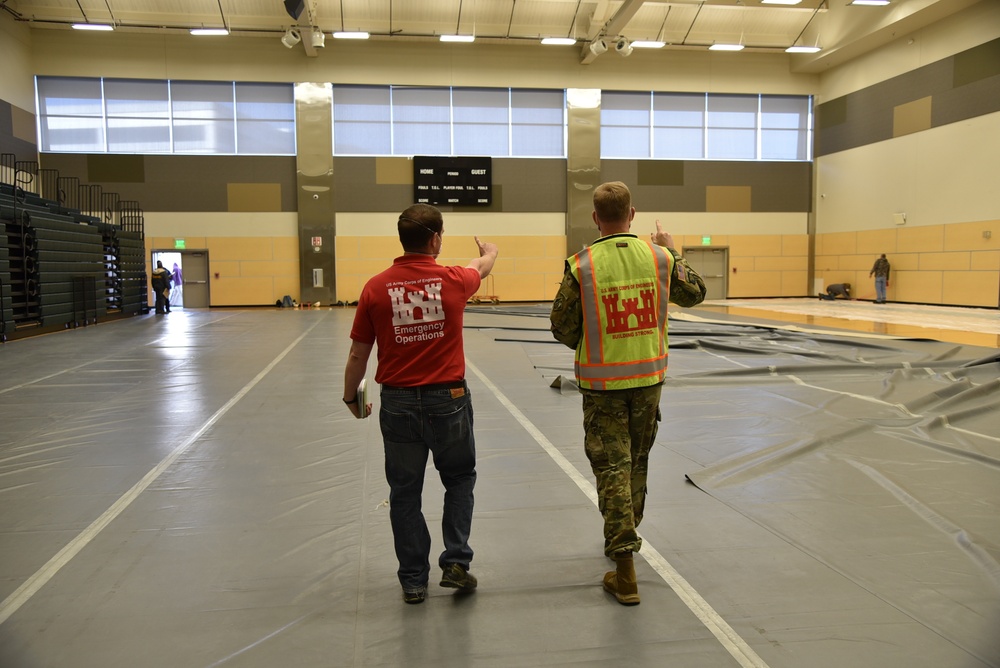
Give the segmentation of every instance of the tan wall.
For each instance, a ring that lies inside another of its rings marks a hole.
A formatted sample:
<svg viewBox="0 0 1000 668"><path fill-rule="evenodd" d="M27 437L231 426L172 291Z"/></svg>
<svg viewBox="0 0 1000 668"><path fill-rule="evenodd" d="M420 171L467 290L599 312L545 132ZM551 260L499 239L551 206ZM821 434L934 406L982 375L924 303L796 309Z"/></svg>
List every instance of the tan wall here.
<svg viewBox="0 0 1000 668"><path fill-rule="evenodd" d="M483 284L478 294L482 298L495 297L503 302L552 300L561 280L564 266L566 239L565 235L518 235L514 236L489 236L500 247L500 255L491 276ZM336 251L337 281L337 299L346 302L356 301L366 281L373 275L387 268L402 253L397 236L338 236ZM440 264L465 266L473 256L472 252L476 247L472 236L458 235L446 235L446 243L443 255L437 259Z"/></svg>
<svg viewBox="0 0 1000 668"><path fill-rule="evenodd" d="M868 276L872 266L881 253L885 253L892 266L887 296L890 301L933 304L972 306L996 308L1000 302L1000 220L865 231L819 234L816 243L816 276L828 284L849 281L854 287L854 295L860 299L874 299L874 280Z"/></svg>
<svg viewBox="0 0 1000 668"><path fill-rule="evenodd" d="M0 21L0 61L3 65L4 74L0 78L0 98L24 110L29 110L33 113L35 108L33 71L32 66L32 32L24 23L17 23L4 17Z"/></svg>
<svg viewBox="0 0 1000 668"><path fill-rule="evenodd" d="M727 247L729 254L728 281L728 298L769 297L799 297L808 294L808 234L778 234L716 235L712 234L712 247ZM679 248L701 246L703 237L691 235L674 235L674 242Z"/></svg>
<svg viewBox="0 0 1000 668"><path fill-rule="evenodd" d="M209 259L209 277L210 305L214 307L230 306L272 305L286 295L299 299L298 237L201 237L185 236L185 250L207 250ZM146 237L147 259L154 250L174 250L174 237ZM149 294L149 304L153 304L153 296Z"/></svg>
<svg viewBox="0 0 1000 668"><path fill-rule="evenodd" d="M891 301L996 308L1000 302L1000 220L972 223L823 234L816 237L815 276L825 284L850 282L858 299L874 299L874 281L867 276L876 258L884 251L892 265L888 296ZM299 300L298 238L294 237L195 237L185 236L186 249L208 249L210 264L211 306L270 305L287 294ZM729 248L728 298L775 297L797 297L813 293L808 274L808 235L712 235L713 245ZM566 255L565 235L490 236L502 250L491 280L486 281L478 295L497 298L502 302L551 300L561 279ZM336 241L337 300L356 301L366 280L386 268L401 251L396 236L339 236ZM471 235L449 235L441 264L466 265L476 245ZM147 237L147 258L153 249L172 250L174 237ZM701 246L701 235L674 235L678 247Z"/></svg>

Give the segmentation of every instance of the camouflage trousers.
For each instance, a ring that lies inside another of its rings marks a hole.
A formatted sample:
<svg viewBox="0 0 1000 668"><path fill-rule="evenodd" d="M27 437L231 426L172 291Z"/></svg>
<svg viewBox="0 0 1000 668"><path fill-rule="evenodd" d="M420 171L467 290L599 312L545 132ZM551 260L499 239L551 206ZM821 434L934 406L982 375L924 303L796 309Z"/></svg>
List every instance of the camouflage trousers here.
<svg viewBox="0 0 1000 668"><path fill-rule="evenodd" d="M642 520L647 489L648 458L661 418L659 407L662 385L647 387L623 390L595 391L582 389L585 436L585 450L595 476L599 501L599 509L604 519L605 554L609 556L620 551L639 552L641 541L636 530Z"/></svg>

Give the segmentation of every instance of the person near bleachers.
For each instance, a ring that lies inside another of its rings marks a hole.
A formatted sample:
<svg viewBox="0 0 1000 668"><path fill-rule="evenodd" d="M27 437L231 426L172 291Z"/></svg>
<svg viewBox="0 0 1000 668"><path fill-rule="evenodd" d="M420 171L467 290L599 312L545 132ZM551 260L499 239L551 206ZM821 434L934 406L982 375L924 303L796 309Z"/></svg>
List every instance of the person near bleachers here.
<svg viewBox="0 0 1000 668"><path fill-rule="evenodd" d="M161 261L157 261L157 267L152 271L151 281L151 285L155 298L155 313L160 314L169 313L170 309L169 304L169 296L172 279L171 272L164 267Z"/></svg>

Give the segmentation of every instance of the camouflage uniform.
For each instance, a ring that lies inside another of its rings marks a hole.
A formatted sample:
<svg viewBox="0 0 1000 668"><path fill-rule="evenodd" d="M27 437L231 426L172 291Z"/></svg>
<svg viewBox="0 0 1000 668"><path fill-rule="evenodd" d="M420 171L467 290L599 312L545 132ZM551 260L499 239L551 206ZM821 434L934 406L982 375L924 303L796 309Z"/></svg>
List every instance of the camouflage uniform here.
<svg viewBox="0 0 1000 668"><path fill-rule="evenodd" d="M604 520L605 554L609 556L620 551L638 551L642 544L635 530L642 518L645 499L648 455L655 437L660 416L658 406L662 384L654 386L627 390L599 391L582 389L585 436L585 450L596 478L599 508ZM562 284L554 300L550 317L552 334L560 342L575 350L583 335L583 314L579 284L567 268ZM632 413L632 407L641 408L641 417Z"/></svg>
<svg viewBox="0 0 1000 668"><path fill-rule="evenodd" d="M637 552L642 545L636 530L643 517L647 485L648 457L657 433L661 415L659 408L662 384L631 389L603 391L582 389L585 436L585 450L596 478L600 510L604 519L605 554L609 556L619 552ZM583 314L580 285L571 272L567 261L563 281L554 299L550 316L551 330L556 340L575 350L583 336ZM707 291L701 276L673 249L668 249L676 260L670 283L670 301L683 306L694 306L703 300Z"/></svg>
<svg viewBox="0 0 1000 668"><path fill-rule="evenodd" d="M585 436L585 450L596 478L600 510L604 519L605 554L609 556L622 551L637 552L641 546L641 540L636 531L642 520L647 488L648 457L657 433L661 417L659 406L662 384L625 390L597 391L582 389Z"/></svg>

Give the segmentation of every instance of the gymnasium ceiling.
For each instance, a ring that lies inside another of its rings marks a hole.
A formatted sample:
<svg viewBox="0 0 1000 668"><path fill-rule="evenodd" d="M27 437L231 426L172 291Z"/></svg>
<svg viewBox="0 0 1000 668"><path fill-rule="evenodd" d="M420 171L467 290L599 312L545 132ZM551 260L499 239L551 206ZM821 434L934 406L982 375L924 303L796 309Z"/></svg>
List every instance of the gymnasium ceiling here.
<svg viewBox="0 0 1000 668"><path fill-rule="evenodd" d="M615 46L619 39L663 41L667 50L704 50L714 43L741 43L747 52L783 53L788 46L819 46L821 52L794 56L794 71L817 71L846 61L956 13L980 0L894 0L886 7L850 5L851 0L803 0L793 6L767 4L761 0L302 0L303 10L296 21L282 0L0 0L0 10L35 29L70 29L73 22L108 23L123 32L185 33L192 28L228 28L230 35L205 39L281 38L289 28L297 28L304 38L292 47L314 57L319 50L309 36L314 28L324 31L328 39L333 31L367 31L373 41L413 40L436 41L443 34L475 35L476 44L535 44L543 37L571 37L578 40L575 45L546 48L579 50L581 66L600 58L617 58ZM609 50L597 56L587 46L603 37Z"/></svg>

